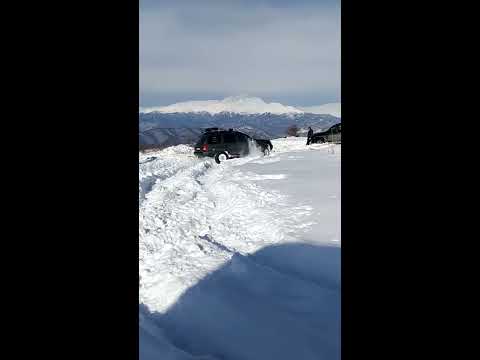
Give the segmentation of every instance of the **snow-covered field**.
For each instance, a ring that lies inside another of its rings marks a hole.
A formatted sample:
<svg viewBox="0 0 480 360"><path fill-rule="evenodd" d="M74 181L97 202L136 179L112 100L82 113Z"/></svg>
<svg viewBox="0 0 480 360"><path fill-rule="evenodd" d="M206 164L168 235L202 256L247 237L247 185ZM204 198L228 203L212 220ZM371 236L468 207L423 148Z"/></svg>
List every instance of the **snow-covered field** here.
<svg viewBox="0 0 480 360"><path fill-rule="evenodd" d="M341 146L325 144L305 145L305 138L273 139L274 152L268 157L257 155L228 161L217 166L212 159L200 160L192 155L192 148L182 145L152 153L140 155L139 192L140 211L139 258L140 284L140 359L340 359L340 171Z"/></svg>

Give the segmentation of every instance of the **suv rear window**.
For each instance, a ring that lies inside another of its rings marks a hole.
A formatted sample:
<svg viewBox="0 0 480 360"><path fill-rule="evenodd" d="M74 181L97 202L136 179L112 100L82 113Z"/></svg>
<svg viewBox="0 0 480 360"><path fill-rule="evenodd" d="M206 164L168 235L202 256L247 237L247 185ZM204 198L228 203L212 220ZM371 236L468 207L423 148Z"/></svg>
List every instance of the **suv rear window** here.
<svg viewBox="0 0 480 360"><path fill-rule="evenodd" d="M339 130L338 126L335 125L331 127L330 130L331 133L338 133L339 131Z"/></svg>
<svg viewBox="0 0 480 360"><path fill-rule="evenodd" d="M203 134L197 142L196 145L198 147L202 145L206 142L206 136L204 135Z"/></svg>
<svg viewBox="0 0 480 360"><path fill-rule="evenodd" d="M207 143L210 144L218 144L220 142L219 137L219 135L217 134L210 134L207 139Z"/></svg>

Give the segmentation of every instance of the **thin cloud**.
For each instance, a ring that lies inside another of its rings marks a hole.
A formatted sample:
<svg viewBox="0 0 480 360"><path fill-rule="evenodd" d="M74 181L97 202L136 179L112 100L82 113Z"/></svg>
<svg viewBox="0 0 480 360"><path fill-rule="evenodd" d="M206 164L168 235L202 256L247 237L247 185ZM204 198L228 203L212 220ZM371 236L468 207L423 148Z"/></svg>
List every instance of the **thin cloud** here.
<svg viewBox="0 0 480 360"><path fill-rule="evenodd" d="M143 1L141 5L140 20L140 101L143 106L165 105L173 101L183 101L193 94L198 97L216 94L223 96L245 93L270 99L295 99L300 105L312 105L340 100L340 8L330 1L327 5L316 2L304 2L295 7L290 3L275 7L268 1L253 3L247 7L238 6L243 2L215 1L189 2L178 5L173 2L164 3L164 7Z"/></svg>

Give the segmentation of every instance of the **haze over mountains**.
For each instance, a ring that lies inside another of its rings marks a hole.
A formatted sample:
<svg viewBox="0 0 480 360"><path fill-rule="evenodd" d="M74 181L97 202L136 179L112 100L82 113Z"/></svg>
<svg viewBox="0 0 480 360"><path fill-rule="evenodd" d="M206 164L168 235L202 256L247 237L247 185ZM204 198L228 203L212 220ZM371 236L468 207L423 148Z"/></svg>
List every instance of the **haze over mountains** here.
<svg viewBox="0 0 480 360"><path fill-rule="evenodd" d="M322 114L329 114L340 118L341 116L341 103L330 103L326 104L316 106L302 107L297 108L300 109L307 113Z"/></svg>
<svg viewBox="0 0 480 360"><path fill-rule="evenodd" d="M196 141L204 129L210 127L233 128L246 133L255 138L276 138L286 136L286 130L294 124L304 132L310 125L317 132L341 121L340 103L325 104L320 106L305 107L299 108L278 103L267 103L256 97L241 96L227 97L222 100L191 101L178 103L161 107L141 108L139 114L139 139L140 145L152 145L167 146L185 143L190 144Z"/></svg>

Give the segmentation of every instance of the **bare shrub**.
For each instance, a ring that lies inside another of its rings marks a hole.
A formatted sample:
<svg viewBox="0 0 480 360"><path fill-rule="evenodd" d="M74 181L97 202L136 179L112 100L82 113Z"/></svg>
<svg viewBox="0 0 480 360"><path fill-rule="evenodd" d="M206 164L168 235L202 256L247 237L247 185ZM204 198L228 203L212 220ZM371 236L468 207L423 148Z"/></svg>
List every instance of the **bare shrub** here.
<svg viewBox="0 0 480 360"><path fill-rule="evenodd" d="M298 137L296 136L298 136L299 128L298 129L297 125L294 125L290 126L287 130L287 135L292 136Z"/></svg>

